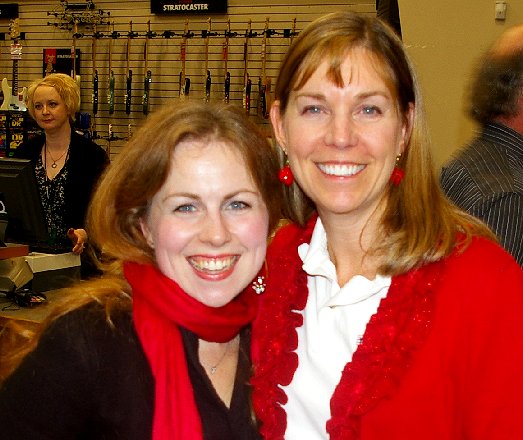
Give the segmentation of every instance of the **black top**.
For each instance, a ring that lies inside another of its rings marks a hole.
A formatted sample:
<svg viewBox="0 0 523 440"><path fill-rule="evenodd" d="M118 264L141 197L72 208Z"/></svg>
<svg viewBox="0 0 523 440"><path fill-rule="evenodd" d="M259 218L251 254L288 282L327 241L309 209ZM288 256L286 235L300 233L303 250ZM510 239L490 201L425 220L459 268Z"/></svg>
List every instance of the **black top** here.
<svg viewBox="0 0 523 440"><path fill-rule="evenodd" d="M0 437L5 440L110 439L142 440L151 438L154 398L154 379L134 328L130 313L121 311L113 313L114 328L109 327L101 306L94 303L71 312L55 321L45 333L35 351L28 355L15 373L6 380L0 389ZM184 346L188 354L188 367L203 425L206 440L254 440L260 439L250 422L247 397L248 389L244 381L249 372L248 358L240 355L236 381L230 411L220 400L198 361L196 336L183 329ZM248 334L243 334L241 344L243 353L247 353Z"/></svg>
<svg viewBox="0 0 523 440"><path fill-rule="evenodd" d="M84 228L87 208L94 188L101 174L110 161L105 150L90 140L72 130L69 155L66 165L67 169L67 182L65 186L65 200L64 221L68 228ZM34 137L15 150L15 157L20 158L31 159L35 168L45 141L45 135Z"/></svg>
<svg viewBox="0 0 523 440"><path fill-rule="evenodd" d="M485 222L497 236L502 246L510 253L523 268L523 135L501 124L491 123L485 125L479 134L471 143L461 150L443 167L440 178L442 187L449 199L461 208Z"/></svg>

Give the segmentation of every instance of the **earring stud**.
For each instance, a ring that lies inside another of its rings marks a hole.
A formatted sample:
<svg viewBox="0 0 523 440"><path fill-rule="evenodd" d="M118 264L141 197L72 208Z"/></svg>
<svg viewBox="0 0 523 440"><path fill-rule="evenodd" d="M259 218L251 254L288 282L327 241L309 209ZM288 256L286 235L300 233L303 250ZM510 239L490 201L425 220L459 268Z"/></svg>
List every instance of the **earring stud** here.
<svg viewBox="0 0 523 440"><path fill-rule="evenodd" d="M252 287L256 294L261 294L265 291L266 285L264 282L264 277L262 276L257 276L256 280L252 282Z"/></svg>

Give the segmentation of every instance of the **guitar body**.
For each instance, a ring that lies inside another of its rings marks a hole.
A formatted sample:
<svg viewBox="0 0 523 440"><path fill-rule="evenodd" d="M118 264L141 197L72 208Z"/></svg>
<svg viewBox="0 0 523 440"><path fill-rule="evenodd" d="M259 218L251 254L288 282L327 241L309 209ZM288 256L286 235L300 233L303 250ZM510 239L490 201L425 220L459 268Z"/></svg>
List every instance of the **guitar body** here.
<svg viewBox="0 0 523 440"><path fill-rule="evenodd" d="M185 77L185 76L182 70L179 75L179 95L180 99L184 99L185 97L189 95L190 89L190 78Z"/></svg>
<svg viewBox="0 0 523 440"><path fill-rule="evenodd" d="M261 78L260 78L258 82L258 91L259 95L258 97L257 114L261 116L263 116L266 110L265 93L265 86Z"/></svg>
<svg viewBox="0 0 523 440"><path fill-rule="evenodd" d="M131 103L132 83L132 70L129 70L126 79L126 85L125 106L125 111L128 116L131 112Z"/></svg>
<svg viewBox="0 0 523 440"><path fill-rule="evenodd" d="M27 89L24 87L20 93L18 83L18 62L22 56L22 45L18 43L20 34L19 29L19 19L17 18L12 20L9 27L10 29L10 35L13 42L10 47L10 51L12 62L12 88L9 84L7 78L2 79L2 90L4 98L2 105L0 106L0 110L26 111L27 109L25 102L27 95Z"/></svg>
<svg viewBox="0 0 523 440"><path fill-rule="evenodd" d="M207 70L206 82L205 89L205 101L208 102L210 101L211 88L212 80L211 74L209 70Z"/></svg>
<svg viewBox="0 0 523 440"><path fill-rule="evenodd" d="M142 102L142 106L143 114L147 115L149 111L149 101L150 85L152 81L152 71L148 70L144 79L144 90Z"/></svg>
<svg viewBox="0 0 523 440"><path fill-rule="evenodd" d="M267 119L269 118L271 103L272 105L271 92L271 79L267 77L264 87L264 103L263 116L266 120Z"/></svg>
<svg viewBox="0 0 523 440"><path fill-rule="evenodd" d="M98 82L99 84L98 77L98 72L99 71L95 70L93 80L93 91L92 98L93 110L93 114L96 115L98 111Z"/></svg>
<svg viewBox="0 0 523 440"><path fill-rule="evenodd" d="M115 76L113 71L111 71L110 76L109 83L108 98L109 110L109 114L113 114L114 112L114 101L115 81Z"/></svg>
<svg viewBox="0 0 523 440"><path fill-rule="evenodd" d="M7 77L2 80L2 91L4 98L2 105L0 106L0 110L5 110L26 111L27 109L25 102L26 97L27 93L27 89L25 86L20 93L19 91L16 95L12 95L12 87L9 85Z"/></svg>
<svg viewBox="0 0 523 440"><path fill-rule="evenodd" d="M251 114L250 113L250 102L251 94L252 82L250 78L246 81L244 88L243 101L243 106L247 115Z"/></svg>
<svg viewBox="0 0 523 440"><path fill-rule="evenodd" d="M230 101L230 82L231 84L230 76L230 72L227 71L224 85L224 99L226 103L229 103Z"/></svg>

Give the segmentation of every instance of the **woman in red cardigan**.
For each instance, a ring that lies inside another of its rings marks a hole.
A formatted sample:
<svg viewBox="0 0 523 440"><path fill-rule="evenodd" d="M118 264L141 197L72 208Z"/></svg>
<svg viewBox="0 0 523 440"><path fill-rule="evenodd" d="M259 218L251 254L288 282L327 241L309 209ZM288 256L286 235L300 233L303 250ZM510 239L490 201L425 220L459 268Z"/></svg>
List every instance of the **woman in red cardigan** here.
<svg viewBox="0 0 523 440"><path fill-rule="evenodd" d="M281 179L287 186L289 216L295 223L280 230L269 248L267 287L253 332L254 390L253 399L264 439L360 439L364 440L523 439L523 273L483 224L454 207L443 197L433 171L419 87L405 48L390 28L377 19L346 12L328 15L310 24L296 39L284 59L276 85L271 121L282 156Z"/></svg>

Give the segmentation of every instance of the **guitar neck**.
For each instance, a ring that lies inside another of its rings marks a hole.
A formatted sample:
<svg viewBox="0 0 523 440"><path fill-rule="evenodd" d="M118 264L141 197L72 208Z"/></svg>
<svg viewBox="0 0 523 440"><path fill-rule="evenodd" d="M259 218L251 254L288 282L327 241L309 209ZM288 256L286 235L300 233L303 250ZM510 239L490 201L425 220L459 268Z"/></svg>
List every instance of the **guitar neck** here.
<svg viewBox="0 0 523 440"><path fill-rule="evenodd" d="M251 86L252 82L249 77L248 70L248 63L249 41L252 33L251 26L251 22L249 19L247 30L245 35L244 50L244 85L243 104L246 114L249 114L250 110L250 100Z"/></svg>
<svg viewBox="0 0 523 440"><path fill-rule="evenodd" d="M131 42L134 35L132 28L132 20L129 23L129 29L127 37L127 67L126 85L125 104L125 112L128 116L131 112L131 106L132 84L132 79L133 73L130 67Z"/></svg>
<svg viewBox="0 0 523 440"><path fill-rule="evenodd" d="M18 93L18 61L19 60L15 59L12 62L12 95L17 97Z"/></svg>

